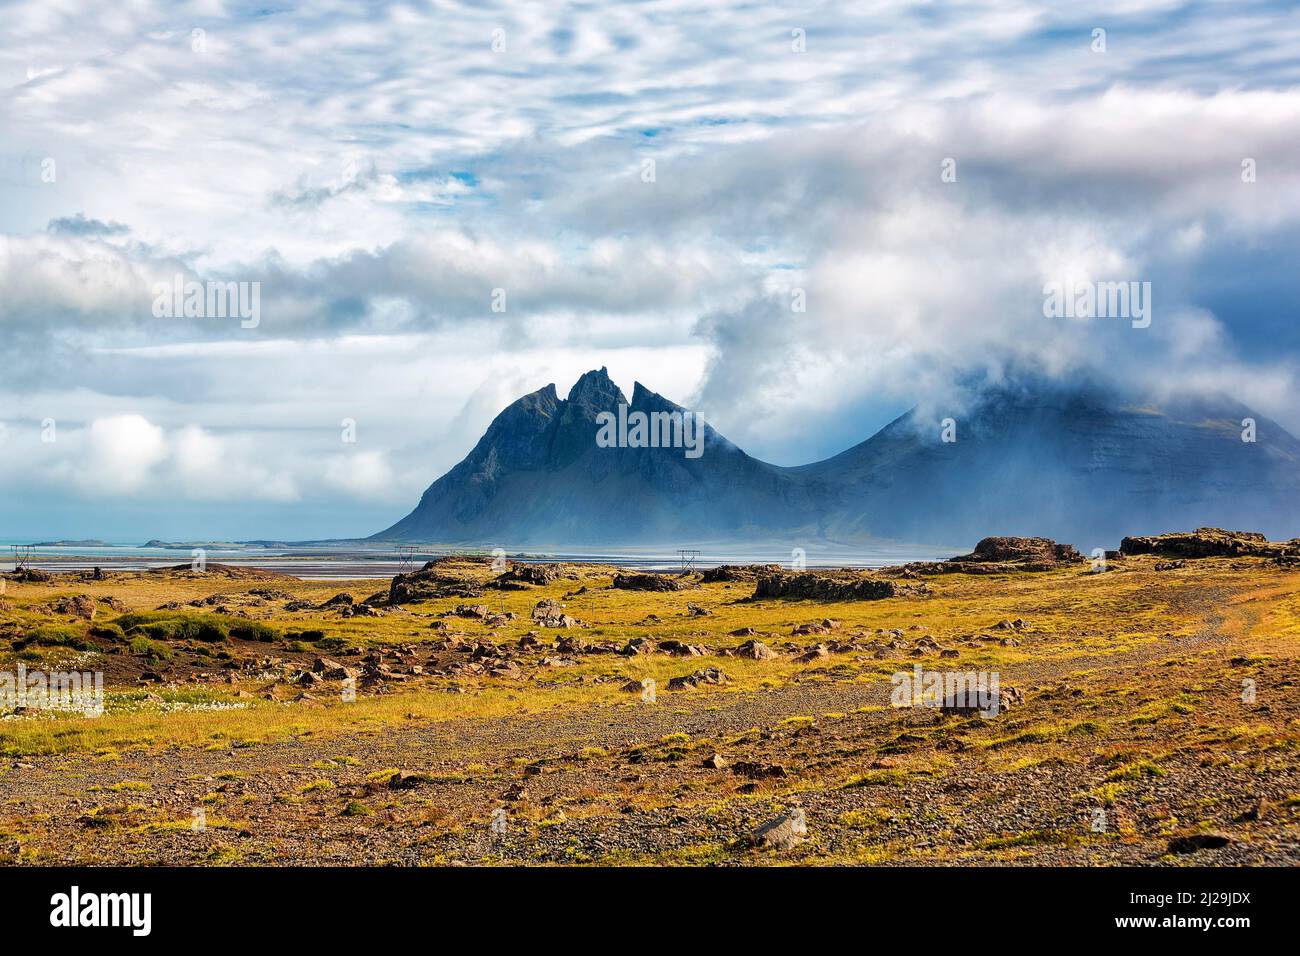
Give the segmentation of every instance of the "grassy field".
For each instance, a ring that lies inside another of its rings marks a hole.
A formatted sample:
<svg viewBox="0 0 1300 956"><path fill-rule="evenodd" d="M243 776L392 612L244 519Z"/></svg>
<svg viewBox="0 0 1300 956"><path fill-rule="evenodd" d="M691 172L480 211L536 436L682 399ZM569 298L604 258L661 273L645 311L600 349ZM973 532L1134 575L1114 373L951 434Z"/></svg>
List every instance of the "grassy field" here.
<svg viewBox="0 0 1300 956"><path fill-rule="evenodd" d="M1300 575L1256 559L1191 561L1176 571L1154 571L1154 559L1129 558L1096 575L1084 563L1049 572L930 577L929 595L846 602L752 600L752 582L718 582L665 593L612 588L614 567L571 566L551 584L349 612L330 598L387 592L388 581L311 583L268 574L153 572L8 584L0 600L0 669L102 671L105 712L94 717L29 708L0 720L0 859L10 862L583 863L1286 863L1300 858L1300 703L1295 698L1300 640ZM920 664L925 670L994 672L1021 700L993 718L890 706L891 676ZM797 807L807 818L808 837L785 849L752 844L756 827ZM486 562L445 562L441 573L481 588L494 577ZM531 612L543 600L559 602L576 627L541 627ZM364 676L353 681L303 676L319 658ZM669 691L669 681L713 668L725 681ZM746 641L761 640L774 654L764 661L736 655ZM636 655L616 653L638 637L661 649ZM491 618L456 616L458 605L484 605ZM671 641L697 648L691 657L662 652ZM654 680L653 703L628 683Z"/></svg>

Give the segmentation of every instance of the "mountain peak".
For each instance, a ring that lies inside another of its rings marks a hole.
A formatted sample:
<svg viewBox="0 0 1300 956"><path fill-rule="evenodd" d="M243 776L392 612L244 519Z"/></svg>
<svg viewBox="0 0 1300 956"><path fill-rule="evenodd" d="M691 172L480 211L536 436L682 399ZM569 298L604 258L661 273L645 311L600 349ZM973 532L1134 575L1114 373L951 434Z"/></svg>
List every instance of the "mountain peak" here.
<svg viewBox="0 0 1300 956"><path fill-rule="evenodd" d="M706 426L702 456L690 457L678 442L599 444L598 416L627 403L605 368L584 373L562 402L551 385L517 401L498 417L466 458L428 488L414 512L376 537L381 540L564 545L646 545L714 539L735 542L865 541L884 539L954 545L990 534L1045 535L1087 549L1111 545L1130 531L1199 526L1262 527L1277 539L1300 532L1293 502L1300 496L1300 443L1275 423L1229 402L1169 403L1158 413L1088 389L1024 388L985 391L957 413L954 439L947 439L929 410L913 410L862 443L828 460L786 469L752 458ZM681 408L637 382L630 409L649 414ZM1239 424L1246 416L1258 420L1258 442L1244 441Z"/></svg>
<svg viewBox="0 0 1300 956"><path fill-rule="evenodd" d="M600 405L602 410L606 410L611 404L615 405L624 400L622 394L609 376L606 367L602 366L599 370L592 370L583 374L571 388L567 401L590 405Z"/></svg>

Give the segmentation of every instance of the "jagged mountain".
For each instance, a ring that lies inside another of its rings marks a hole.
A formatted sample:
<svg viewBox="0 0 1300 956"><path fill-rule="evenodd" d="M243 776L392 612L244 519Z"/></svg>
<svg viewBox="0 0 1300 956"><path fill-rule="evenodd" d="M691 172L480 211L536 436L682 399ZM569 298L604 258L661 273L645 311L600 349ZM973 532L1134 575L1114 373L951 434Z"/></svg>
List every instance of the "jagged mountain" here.
<svg viewBox="0 0 1300 956"><path fill-rule="evenodd" d="M685 410L637 383L629 403L603 370L585 373L562 401L552 385L517 400L498 416L469 455L425 492L415 510L373 540L518 546L641 546L724 540L734 544L816 539L846 544L886 540L920 543L957 543L990 534L1042 534L1087 547L1115 547L1123 535L1210 524L1264 531L1278 538L1300 534L1300 442L1279 426L1229 401L1189 401L1159 408L1123 405L1088 392L998 390L956 416L956 441L942 441L942 423L912 410L854 448L821 462L787 469L754 459L706 425L703 455L692 459L679 447L601 447L602 412L668 416ZM1257 442L1241 441L1242 421L1256 421Z"/></svg>
<svg viewBox="0 0 1300 956"><path fill-rule="evenodd" d="M637 383L630 403L602 369L584 374L563 401L558 398L554 384L525 396L503 410L468 456L426 490L414 512L374 538L405 541L591 545L642 542L660 543L715 536L752 540L767 537L773 528L792 529L808 524L817 504L805 483L784 469L750 457L706 424L702 457L688 458L683 448L598 447L599 414L626 405L628 414L683 413L684 409Z"/></svg>

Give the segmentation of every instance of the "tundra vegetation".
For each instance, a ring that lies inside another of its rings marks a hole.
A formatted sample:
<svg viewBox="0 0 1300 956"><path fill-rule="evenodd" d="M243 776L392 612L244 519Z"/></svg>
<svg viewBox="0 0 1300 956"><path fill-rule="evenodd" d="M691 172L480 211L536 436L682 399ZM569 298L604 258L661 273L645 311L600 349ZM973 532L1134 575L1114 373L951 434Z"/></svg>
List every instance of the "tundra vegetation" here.
<svg viewBox="0 0 1300 956"><path fill-rule="evenodd" d="M393 581L315 582L222 566L10 580L0 601L0 669L103 671L106 711L98 717L9 706L0 721L0 862L31 864L848 864L1297 864L1300 856L1300 576L1290 550L1236 537L1229 547L1140 539L1099 567L1068 549L990 545L953 563L870 572L787 572L769 567L716 569L658 587L617 567L585 565L494 567L487 557L447 558ZM1003 705L994 717L947 709L890 706L891 675L923 669L999 674Z"/></svg>

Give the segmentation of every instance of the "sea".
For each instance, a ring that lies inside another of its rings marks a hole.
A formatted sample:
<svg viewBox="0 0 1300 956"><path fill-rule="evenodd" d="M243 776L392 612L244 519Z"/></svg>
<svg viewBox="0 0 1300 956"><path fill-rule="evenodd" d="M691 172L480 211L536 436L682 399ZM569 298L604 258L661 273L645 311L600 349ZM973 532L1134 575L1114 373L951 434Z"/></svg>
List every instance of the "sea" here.
<svg viewBox="0 0 1300 956"><path fill-rule="evenodd" d="M228 544L149 547L128 543L32 545L26 542L0 542L0 571L12 571L19 563L50 572L80 572L99 567L105 570L143 570L191 563L194 549L201 546L206 562L262 569L282 573L304 580L349 580L391 578L394 574L418 569L427 561L449 555L493 556L497 549L431 546L370 545L351 542L337 546L317 543L263 546ZM700 543L674 548L533 548L517 551L504 549L507 561L543 563L570 562L608 564L645 571L677 571L693 568L701 570L724 564L777 564L787 568L876 568L913 562L939 560L970 549L962 546L944 547L885 544L867 548L809 544L800 548L787 545L745 546Z"/></svg>

